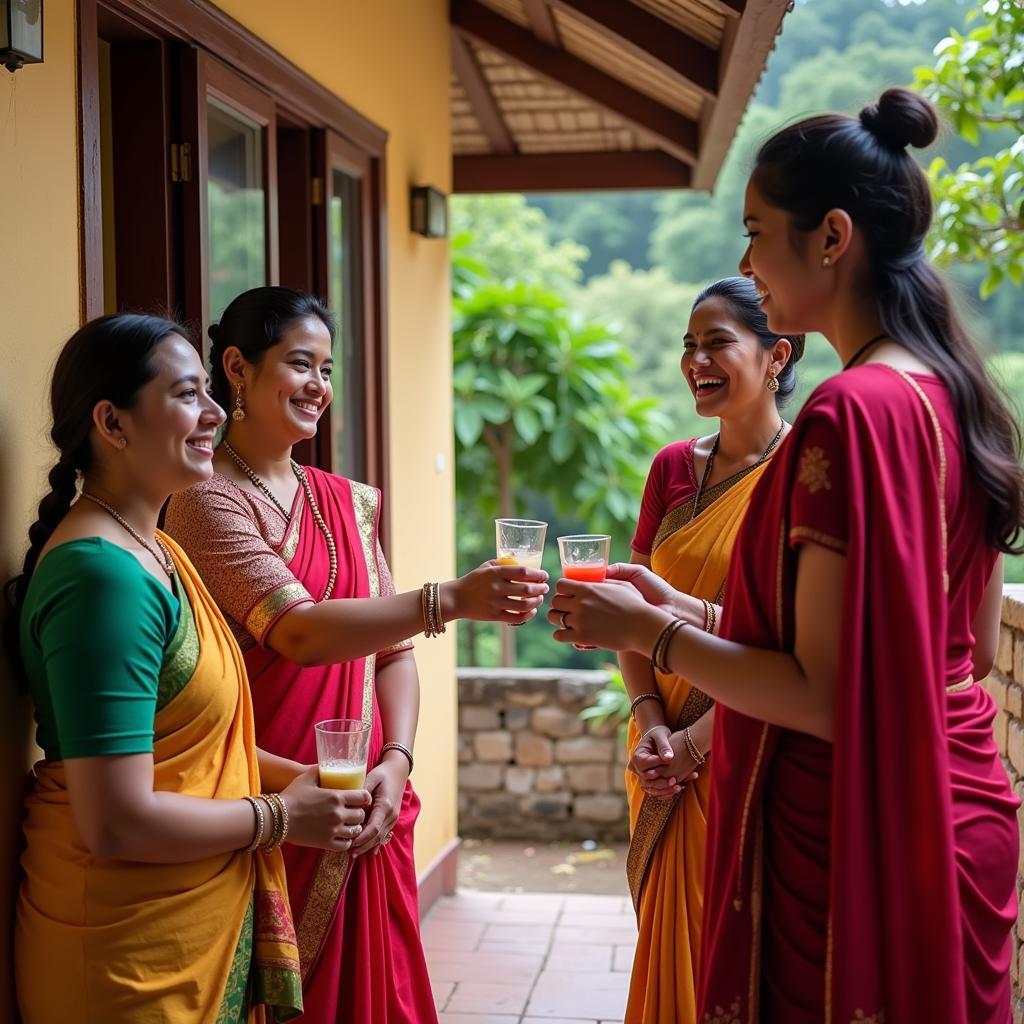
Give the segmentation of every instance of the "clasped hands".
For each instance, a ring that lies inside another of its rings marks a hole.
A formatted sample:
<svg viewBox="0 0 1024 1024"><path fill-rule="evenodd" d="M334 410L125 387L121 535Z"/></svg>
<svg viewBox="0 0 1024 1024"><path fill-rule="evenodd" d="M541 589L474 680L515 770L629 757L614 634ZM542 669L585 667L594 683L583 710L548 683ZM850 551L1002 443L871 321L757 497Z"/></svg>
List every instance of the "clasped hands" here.
<svg viewBox="0 0 1024 1024"><path fill-rule="evenodd" d="M640 786L644 793L658 799L669 799L681 792L686 783L697 778L698 766L688 751L682 731L673 733L667 725L657 725L650 728L639 741L628 763L628 769L636 775Z"/></svg>

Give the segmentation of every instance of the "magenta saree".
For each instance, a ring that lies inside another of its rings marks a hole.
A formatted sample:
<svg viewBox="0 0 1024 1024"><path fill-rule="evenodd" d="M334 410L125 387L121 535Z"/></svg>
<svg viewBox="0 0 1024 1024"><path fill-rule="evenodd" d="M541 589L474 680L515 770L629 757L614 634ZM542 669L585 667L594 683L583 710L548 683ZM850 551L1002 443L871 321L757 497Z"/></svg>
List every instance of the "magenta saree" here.
<svg viewBox="0 0 1024 1024"><path fill-rule="evenodd" d="M353 662L303 668L262 645L283 611L298 603L322 598L330 574L327 547L302 491L298 491L288 527L269 507L219 475L173 500L166 525L192 555L209 588L241 638L253 696L257 741L263 749L307 763L316 762L314 723L338 716L372 721L369 764L376 765L384 740L373 687L377 662L410 644ZM305 1019L326 1024L431 1024L437 1019L419 934L417 885L413 855L413 827L421 805L410 784L406 788L393 840L377 854L358 857L285 845L284 852L302 970ZM374 488L307 467L310 486L336 543L338 570L332 598L370 598L394 591L378 542L379 492Z"/></svg>
<svg viewBox="0 0 1024 1024"><path fill-rule="evenodd" d="M1014 799L992 738L993 701L971 680L971 623L995 561L984 540L984 507L966 473L948 393L936 378L869 365L839 376L816 390L756 491L731 564L723 629L728 638L764 648L792 650L794 581L799 544L817 543L846 554L846 573L834 744L774 727L719 706L715 729L698 1020L719 1024L764 1021L894 1024L1006 1024L1009 1018L1009 959L1018 840Z"/></svg>

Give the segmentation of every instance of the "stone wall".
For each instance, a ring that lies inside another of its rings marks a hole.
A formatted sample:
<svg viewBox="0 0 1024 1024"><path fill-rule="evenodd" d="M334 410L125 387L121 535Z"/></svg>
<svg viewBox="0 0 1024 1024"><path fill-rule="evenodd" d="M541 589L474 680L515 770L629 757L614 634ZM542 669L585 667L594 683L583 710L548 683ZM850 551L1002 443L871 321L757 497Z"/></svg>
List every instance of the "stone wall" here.
<svg viewBox="0 0 1024 1024"><path fill-rule="evenodd" d="M1003 756L1015 791L1019 797L1024 798L1024 585L1008 585L1004 592L1001 634L993 673L983 684L993 696L999 708L995 723L996 742ZM1013 1015L1014 1024L1024 1024L1024 904L1018 903L1018 915L1014 936L1014 953L1011 969L1014 996ZM1021 859L1018 866L1017 885L1018 899L1024 887L1024 807L1017 812L1021 830Z"/></svg>
<svg viewBox="0 0 1024 1024"><path fill-rule="evenodd" d="M625 754L613 723L597 724L579 719L580 710L594 704L596 693L606 684L607 676L601 671L467 668L459 670L459 832L461 836L546 840L626 840L628 832L624 779Z"/></svg>

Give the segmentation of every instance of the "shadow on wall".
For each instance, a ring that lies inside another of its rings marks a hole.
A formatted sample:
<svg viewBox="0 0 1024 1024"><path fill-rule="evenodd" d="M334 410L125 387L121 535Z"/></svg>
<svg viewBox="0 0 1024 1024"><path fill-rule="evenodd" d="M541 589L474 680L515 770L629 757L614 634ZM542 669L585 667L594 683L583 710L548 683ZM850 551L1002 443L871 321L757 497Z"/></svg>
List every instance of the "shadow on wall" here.
<svg viewBox="0 0 1024 1024"><path fill-rule="evenodd" d="M15 1024L17 1017L14 995L13 959L13 931L18 865L22 842L21 823L29 769L34 752L31 727L31 704L27 694L17 682L7 648L0 649L0 1023ZM5 583L20 567L23 551L6 544L0 552L0 582ZM18 537L18 528L13 521L9 504L0 498L0 538ZM11 495L10 462L0 454L0 495ZM6 599L0 601L0 623L5 635L9 617Z"/></svg>

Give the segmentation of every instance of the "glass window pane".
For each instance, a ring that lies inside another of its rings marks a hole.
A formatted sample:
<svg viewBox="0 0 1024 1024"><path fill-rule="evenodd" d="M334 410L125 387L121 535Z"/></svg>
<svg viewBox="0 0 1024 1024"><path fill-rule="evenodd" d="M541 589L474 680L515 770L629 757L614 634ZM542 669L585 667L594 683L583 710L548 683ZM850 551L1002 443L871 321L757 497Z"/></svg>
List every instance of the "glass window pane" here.
<svg viewBox="0 0 1024 1024"><path fill-rule="evenodd" d="M328 241L329 305L337 320L333 375L334 395L332 412L334 465L341 474L358 480L365 477L364 444L363 360L362 355L363 322L362 305L362 279L360 259L360 181L338 170L333 170L331 179Z"/></svg>
<svg viewBox="0 0 1024 1024"><path fill-rule="evenodd" d="M215 99L209 99L207 107L208 144L208 211L210 295L209 321L216 321L230 301L243 291L267 283L265 219L266 194L263 170L263 132L261 127Z"/></svg>

